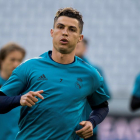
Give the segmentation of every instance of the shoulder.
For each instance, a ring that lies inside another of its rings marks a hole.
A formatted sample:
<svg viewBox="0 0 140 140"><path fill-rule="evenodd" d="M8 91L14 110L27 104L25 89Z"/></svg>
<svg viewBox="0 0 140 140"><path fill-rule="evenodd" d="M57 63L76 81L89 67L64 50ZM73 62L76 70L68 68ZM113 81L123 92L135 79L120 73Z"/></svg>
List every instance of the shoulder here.
<svg viewBox="0 0 140 140"><path fill-rule="evenodd" d="M92 66L94 65L91 65L83 60L81 58L77 57L77 60L80 67L83 68L83 69L94 77L95 76L100 76L101 78L101 75L97 69L96 68L96 67Z"/></svg>
<svg viewBox="0 0 140 140"><path fill-rule="evenodd" d="M30 67L37 64L37 63L41 63L43 60L44 62L44 60L47 56L47 52L46 52L42 54L38 57L36 57L29 59L28 59L21 63L17 68L19 67L26 66L30 66Z"/></svg>
<svg viewBox="0 0 140 140"><path fill-rule="evenodd" d="M21 72L19 71L24 72L28 72L32 71L35 67L43 63L42 62L43 60L44 62L43 57L39 56L40 57L36 57L29 59L28 59L21 63L13 72Z"/></svg>
<svg viewBox="0 0 140 140"><path fill-rule="evenodd" d="M34 58L25 60L25 61L20 64L17 68L29 66L31 67L31 66L35 65L35 63L39 62L41 59L41 57L36 57Z"/></svg>
<svg viewBox="0 0 140 140"><path fill-rule="evenodd" d="M139 82L140 82L140 72L136 77L136 81Z"/></svg>

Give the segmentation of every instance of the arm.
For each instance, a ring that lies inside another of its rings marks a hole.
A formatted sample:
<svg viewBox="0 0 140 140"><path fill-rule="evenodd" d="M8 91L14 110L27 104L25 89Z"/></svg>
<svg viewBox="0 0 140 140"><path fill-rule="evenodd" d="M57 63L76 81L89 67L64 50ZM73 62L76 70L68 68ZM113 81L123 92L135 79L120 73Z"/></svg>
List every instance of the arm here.
<svg viewBox="0 0 140 140"><path fill-rule="evenodd" d="M14 108L21 105L23 106L27 106L32 107L32 105L36 105L34 104L39 100L36 97L36 96L42 99L43 99L43 96L39 94L43 93L43 91L42 90L34 92L31 91L27 93L26 94L24 94L27 89L29 84L29 78L30 70L28 66L30 65L29 60L28 63L23 63L16 68L12 73L12 74L8 80L6 82L0 89L0 114L3 114L8 112ZM24 95L21 96L21 93L23 93Z"/></svg>
<svg viewBox="0 0 140 140"><path fill-rule="evenodd" d="M11 97L7 96L2 92L0 92L0 114L4 114L17 107L21 105L24 106L32 107L38 100L35 96L39 97L39 98L43 99L43 96L39 94L43 93L43 90L39 90L41 91L33 92L31 91L26 94L21 96L21 95Z"/></svg>
<svg viewBox="0 0 140 140"><path fill-rule="evenodd" d="M108 104L108 102L106 101L104 102L99 105L95 106L91 106L92 110L93 110L90 115L88 120L86 121L79 122L81 123L79 124L83 126L83 128L77 131L76 130L76 134L85 139L86 139L92 136L93 134L93 128L97 127L95 126L97 125L103 121L107 115L109 111Z"/></svg>
<svg viewBox="0 0 140 140"><path fill-rule="evenodd" d="M8 112L14 108L20 106L20 101L21 95L16 96L12 97L7 96L2 92L0 92L0 114L4 114Z"/></svg>
<svg viewBox="0 0 140 140"><path fill-rule="evenodd" d="M108 114L109 108L108 110L108 105L107 101L109 98L109 97L105 92L103 86L103 78L100 74L96 69L93 69L92 74L93 77L92 82L93 83L92 86L92 92L91 94L87 96L87 99L89 104L93 110L91 114L90 113L90 118L86 121L79 122L81 123L79 124L83 126L83 128L77 131L76 130L76 135L77 134L81 137L85 139L91 137L93 134L93 128L98 124L103 121L103 120L106 116Z"/></svg>
<svg viewBox="0 0 140 140"><path fill-rule="evenodd" d="M94 129L96 126L97 125L103 121L107 115L109 111L108 102L106 101L104 102L101 104L97 106L93 107L92 108L93 111L92 111L88 120L89 121L92 123Z"/></svg>
<svg viewBox="0 0 140 140"><path fill-rule="evenodd" d="M140 98L137 97L133 95L131 99L130 106L131 111L135 111L140 108Z"/></svg>
<svg viewBox="0 0 140 140"><path fill-rule="evenodd" d="M136 78L134 85L134 86L131 99L130 103L130 107L131 111L134 111L140 108L140 73Z"/></svg>

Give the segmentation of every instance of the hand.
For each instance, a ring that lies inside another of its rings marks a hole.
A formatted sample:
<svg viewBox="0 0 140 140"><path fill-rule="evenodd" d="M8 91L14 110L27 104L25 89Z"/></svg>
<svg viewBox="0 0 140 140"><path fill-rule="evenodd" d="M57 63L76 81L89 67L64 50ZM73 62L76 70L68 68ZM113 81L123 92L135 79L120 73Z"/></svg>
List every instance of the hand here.
<svg viewBox="0 0 140 140"><path fill-rule="evenodd" d="M27 93L26 94L21 96L20 103L22 106L26 106L31 107L34 105L35 105L35 104L38 100L35 96L39 97L40 99L44 99L44 97L40 94L43 93L43 90L39 90L41 91L37 91L35 92L31 91Z"/></svg>
<svg viewBox="0 0 140 140"><path fill-rule="evenodd" d="M76 134L82 138L86 139L92 136L93 134L93 126L91 122L89 121L83 121L79 123L82 127L83 125L83 128L77 131L76 130Z"/></svg>

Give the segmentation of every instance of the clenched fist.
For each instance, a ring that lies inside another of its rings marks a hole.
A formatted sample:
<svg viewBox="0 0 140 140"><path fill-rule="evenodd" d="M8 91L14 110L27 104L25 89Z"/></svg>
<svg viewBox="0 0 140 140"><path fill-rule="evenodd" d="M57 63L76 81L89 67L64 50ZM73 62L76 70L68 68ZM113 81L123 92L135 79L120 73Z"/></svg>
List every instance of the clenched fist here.
<svg viewBox="0 0 140 140"><path fill-rule="evenodd" d="M83 125L83 128L77 131L76 130L76 134L82 138L86 139L92 136L93 136L93 126L91 122L89 121L83 121L79 123L82 127Z"/></svg>

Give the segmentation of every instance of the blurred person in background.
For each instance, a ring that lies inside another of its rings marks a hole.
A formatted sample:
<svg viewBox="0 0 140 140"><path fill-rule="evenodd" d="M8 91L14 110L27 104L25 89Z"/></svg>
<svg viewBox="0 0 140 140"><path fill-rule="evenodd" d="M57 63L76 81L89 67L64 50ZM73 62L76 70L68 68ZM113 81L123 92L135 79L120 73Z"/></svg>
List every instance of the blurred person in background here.
<svg viewBox="0 0 140 140"><path fill-rule="evenodd" d="M88 40L85 38L83 38L83 40L77 44L76 51L76 56L80 57L82 59L86 62L88 63L98 70L102 77L105 77L104 74L100 67L99 67L95 65L91 64L85 56L85 54L88 48ZM109 95L111 97L109 89L105 80L105 78L104 79L104 89L107 95Z"/></svg>
<svg viewBox="0 0 140 140"><path fill-rule="evenodd" d="M93 65L89 62L85 56L86 50L87 52L88 45L88 41L85 37L82 41L77 44L76 51L76 56L80 57L82 59L86 62L90 64L95 68L98 70L102 77L103 76L104 78L102 70L98 67L94 65ZM98 140L97 135L97 127L95 127L93 132L93 136L91 138L85 139L88 140ZM92 109L91 108L89 104L87 102L87 107L85 109L86 115L87 113L87 118L89 118L90 113ZM105 78L104 81L104 89L106 93L106 94L110 96L110 93L107 85L105 81Z"/></svg>
<svg viewBox="0 0 140 140"><path fill-rule="evenodd" d="M15 43L12 42L7 44L0 49L0 88L6 82L11 75L13 70L21 63L25 55L25 50L19 45ZM18 121L20 113L20 107L19 107L17 108L16 108L6 114L0 114L0 140L14 140L19 129L18 126ZM8 100L7 101L8 103Z"/></svg>
<svg viewBox="0 0 140 140"><path fill-rule="evenodd" d="M140 108L140 73L139 73L136 78L135 81L135 82L133 90L131 99L130 106L131 111L135 111Z"/></svg>

